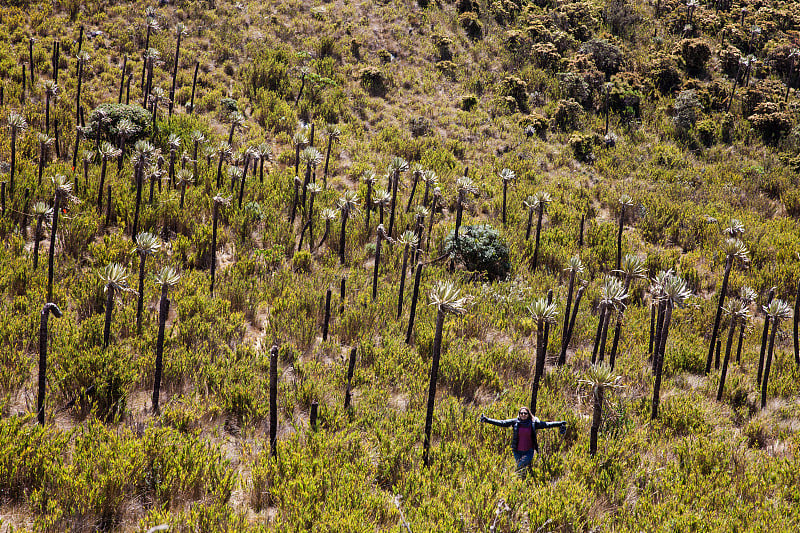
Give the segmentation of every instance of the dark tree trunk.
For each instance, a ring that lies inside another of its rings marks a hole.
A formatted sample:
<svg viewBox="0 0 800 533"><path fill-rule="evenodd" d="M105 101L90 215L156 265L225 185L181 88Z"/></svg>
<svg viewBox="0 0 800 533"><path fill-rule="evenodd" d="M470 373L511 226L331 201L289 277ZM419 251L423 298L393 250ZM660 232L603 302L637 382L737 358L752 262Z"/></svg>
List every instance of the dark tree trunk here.
<svg viewBox="0 0 800 533"><path fill-rule="evenodd" d="M277 457L277 427L278 423L277 414L277 397L278 375L278 347L274 344L270 350L270 381L269 404L269 431L270 457Z"/></svg>
<svg viewBox="0 0 800 533"><path fill-rule="evenodd" d="M29 55L30 75L30 79L31 87L33 87L35 82L34 79L34 59L33 55L34 39L29 37Z"/></svg>
<svg viewBox="0 0 800 533"><path fill-rule="evenodd" d="M155 372L153 393L152 397L153 411L156 415L160 413L159 400L163 363L163 351L166 321L169 313L170 301L167 295L168 286L165 283L162 287L162 292L159 305L159 323L157 337L155 365Z"/></svg>
<svg viewBox="0 0 800 533"><path fill-rule="evenodd" d="M370 218L372 202L372 183L370 180L367 184L367 191L365 201L365 206L366 210L365 217L365 234L369 236L370 226Z"/></svg>
<svg viewBox="0 0 800 533"><path fill-rule="evenodd" d="M176 147L171 147L170 151L170 155L168 171L168 191L173 186L175 179Z"/></svg>
<svg viewBox="0 0 800 533"><path fill-rule="evenodd" d="M326 220L326 224L325 229L323 233L323 235L319 243L317 244L315 249L318 250L326 240L329 234L330 230L330 221Z"/></svg>
<svg viewBox="0 0 800 533"><path fill-rule="evenodd" d="M196 62L194 71L192 87L190 102L190 106L189 115L194 114L194 101L195 93L197 78L199 67L199 62Z"/></svg>
<svg viewBox="0 0 800 533"><path fill-rule="evenodd" d="M757 383L761 384L765 356L767 345L767 339L769 331L769 325L770 321L769 317L765 312L765 317L760 350L757 374ZM765 307L768 307L774 297L775 287L772 287L769 291Z"/></svg>
<svg viewBox="0 0 800 533"><path fill-rule="evenodd" d="M795 361L797 365L800 365L800 345L798 333L798 326L800 323L800 282L798 282L796 297L793 316L793 344Z"/></svg>
<svg viewBox="0 0 800 533"><path fill-rule="evenodd" d="M46 303L41 310L39 338L39 357L38 380L37 409L37 419L38 423L43 425L45 422L45 413L44 409L46 389L47 343L48 345L48 320L50 312L57 318L62 317L62 312L56 304L50 303Z"/></svg>
<svg viewBox="0 0 800 533"><path fill-rule="evenodd" d="M346 288L346 277L342 277L340 284L340 300L339 315L342 316L344 312L345 308Z"/></svg>
<svg viewBox="0 0 800 533"><path fill-rule="evenodd" d="M106 302L105 317L103 338L104 348L108 347L110 340L111 323L114 305L114 298L115 288L110 284L106 286L106 293L107 291Z"/></svg>
<svg viewBox="0 0 800 533"><path fill-rule="evenodd" d="M656 309L655 302L651 303L650 325L649 332L649 337L648 354L652 357L653 349L655 329Z"/></svg>
<svg viewBox="0 0 800 533"><path fill-rule="evenodd" d="M530 408L531 415L535 417L537 406L538 391L540 382L544 371L545 359L543 340L543 333L544 326L540 321L537 325L537 337L536 356L534 370L534 375L532 383L532 392Z"/></svg>
<svg viewBox="0 0 800 533"><path fill-rule="evenodd" d="M591 361L593 365L597 360L597 356L599 349L601 337L603 329L603 325L605 318L606 312L606 308L605 304L601 304L600 308L598 324L593 345L593 349Z"/></svg>
<svg viewBox="0 0 800 533"><path fill-rule="evenodd" d="M413 200L418 183L419 179L419 172L414 172L413 177L412 186L407 204L407 205L405 210L407 214L410 210Z"/></svg>
<svg viewBox="0 0 800 533"><path fill-rule="evenodd" d="M330 308L331 304L331 298L332 292L329 287L326 292L323 327L322 332L322 337L323 341L326 341L328 336L329 323L331 314Z"/></svg>
<svg viewBox="0 0 800 533"><path fill-rule="evenodd" d="M527 240L531 238L531 229L533 226L533 208L529 207L528 210L528 222L525 226L525 240L527 243Z"/></svg>
<svg viewBox="0 0 800 533"><path fill-rule="evenodd" d="M304 89L306 73L304 71L301 76L301 86L299 90L295 101L295 105L297 106L301 98Z"/></svg>
<svg viewBox="0 0 800 533"><path fill-rule="evenodd" d="M766 408L767 398L768 380L772 361L775 337L779 326L779 320L773 319L772 331L771 331L769 343L769 347L764 367L763 380L761 388L761 409Z"/></svg>
<svg viewBox="0 0 800 533"><path fill-rule="evenodd" d="M729 331L725 350L725 354L722 366L716 400L721 401L722 399L728 366L733 342L733 337L736 327L736 321L731 315L731 322L729 326Z"/></svg>
<svg viewBox="0 0 800 533"><path fill-rule="evenodd" d="M590 430L590 445L589 452L593 457L596 453L597 449L598 436L602 418L602 410L604 399L604 390L602 387L598 387L596 391L593 391L594 400L593 407L593 418Z"/></svg>
<svg viewBox="0 0 800 533"><path fill-rule="evenodd" d="M580 302L586 287L582 286L579 288L575 298L575 302L570 320L561 354L559 358L559 365L566 364L566 352L573 333Z"/></svg>
<svg viewBox="0 0 800 533"><path fill-rule="evenodd" d="M382 243L382 236L380 230L377 235L376 242L376 247L374 265L373 279L372 292L372 300L375 301L377 297L378 277Z"/></svg>
<svg viewBox="0 0 800 533"><path fill-rule="evenodd" d="M136 328L137 336L141 335L142 325L142 317L144 293L144 281L146 257L146 254L139 253L139 270L138 291L136 315Z"/></svg>
<svg viewBox="0 0 800 533"><path fill-rule="evenodd" d="M400 277L398 296L397 315L398 321L402 315L403 300L406 274L408 259L409 249L411 245L410 243L407 243L404 249Z"/></svg>
<svg viewBox="0 0 800 533"><path fill-rule="evenodd" d="M349 360L347 374L347 383L346 387L344 405L344 409L346 410L350 408L351 400L351 392L352 378L353 378L356 361L357 350L355 346L351 350Z"/></svg>
<svg viewBox="0 0 800 533"><path fill-rule="evenodd" d="M409 319L406 336L406 344L410 344L413 331L413 328L417 304L423 264L418 262L416 269L414 284L411 303Z"/></svg>
<svg viewBox="0 0 800 533"><path fill-rule="evenodd" d="M121 73L118 100L118 104L122 103L125 81L126 74L127 58L127 54L125 54L123 58L123 63Z"/></svg>
<svg viewBox="0 0 800 533"><path fill-rule="evenodd" d="M80 143L82 136L81 130L76 126L75 143L73 153L72 162L72 166L73 172L77 165L78 152L80 147ZM77 183L77 176L76 179L76 193L78 188ZM86 168L87 164L85 162L84 167ZM87 186L88 188L88 181Z"/></svg>
<svg viewBox="0 0 800 533"><path fill-rule="evenodd" d="M651 370L654 375L657 371L659 345L661 334L663 329L664 317L666 306L666 302L662 301L659 304L656 327L654 352L651 363Z"/></svg>
<svg viewBox="0 0 800 533"><path fill-rule="evenodd" d="M82 83L83 63L84 63L82 59L78 59L78 66L77 85L75 106L76 114L76 124L79 124L79 120L80 118L79 114L81 91Z"/></svg>
<svg viewBox="0 0 800 533"><path fill-rule="evenodd" d="M584 243L584 233L585 215L582 215L579 229L578 244L579 248L583 248L582 247Z"/></svg>
<svg viewBox="0 0 800 533"><path fill-rule="evenodd" d="M313 400L310 406L309 418L312 431L316 432L317 428L318 410L319 403L315 400Z"/></svg>
<svg viewBox="0 0 800 533"><path fill-rule="evenodd" d="M738 338L736 357L737 364L741 364L741 356L743 340L744 335L745 331L746 324L744 320L740 326L740 330Z"/></svg>
<svg viewBox="0 0 800 533"><path fill-rule="evenodd" d="M664 321L661 333L660 333L656 357L657 361L651 412L651 419L656 419L658 415L658 410L660 398L660 392L662 377L663 363L666 345L672 314L672 306L667 304L664 313Z"/></svg>
<svg viewBox="0 0 800 533"><path fill-rule="evenodd" d="M394 226L396 207L398 186L399 182L400 174L399 170L395 170L394 173L392 185L392 197L390 209L390 216L388 232L389 237L392 237L394 234L393 230Z"/></svg>
<svg viewBox="0 0 800 533"><path fill-rule="evenodd" d="M532 274L535 274L538 264L538 253L539 249L541 228L542 224L544 206L540 201L538 212L536 231L535 238L535 242L534 253L532 261Z"/></svg>
<svg viewBox="0 0 800 533"><path fill-rule="evenodd" d="M54 201L51 230L51 235L48 260L48 278L47 301L52 303L53 299L52 295L54 272L54 267L55 245L56 241L59 217L59 213L61 208L61 194L56 191Z"/></svg>
<svg viewBox="0 0 800 533"><path fill-rule="evenodd" d="M444 310L438 310L435 332L433 347L432 362L429 384L424 433L423 450L423 462L425 466L430 466L429 454L436 388L441 350L442 334L445 315Z"/></svg>
<svg viewBox="0 0 800 533"><path fill-rule="evenodd" d="M619 219L619 223L617 239L617 252L616 257L615 270L620 270L621 265L622 247L622 239L624 226L625 210L625 205L622 205Z"/></svg>

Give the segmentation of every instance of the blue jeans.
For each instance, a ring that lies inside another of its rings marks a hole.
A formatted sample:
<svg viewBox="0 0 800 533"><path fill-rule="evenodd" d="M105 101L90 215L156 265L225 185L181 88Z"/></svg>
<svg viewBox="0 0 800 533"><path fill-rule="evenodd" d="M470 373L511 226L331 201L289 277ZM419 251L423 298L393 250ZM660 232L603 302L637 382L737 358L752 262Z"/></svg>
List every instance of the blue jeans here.
<svg viewBox="0 0 800 533"><path fill-rule="evenodd" d="M517 469L521 470L530 465L534 454L534 450L525 451L525 452L513 450L514 457L517 465Z"/></svg>

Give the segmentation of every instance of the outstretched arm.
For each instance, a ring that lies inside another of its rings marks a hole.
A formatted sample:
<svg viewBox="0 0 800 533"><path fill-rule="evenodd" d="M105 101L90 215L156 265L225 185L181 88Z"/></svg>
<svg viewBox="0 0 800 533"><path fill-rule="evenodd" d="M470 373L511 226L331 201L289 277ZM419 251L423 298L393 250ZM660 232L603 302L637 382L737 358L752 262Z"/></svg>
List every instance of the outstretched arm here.
<svg viewBox="0 0 800 533"><path fill-rule="evenodd" d="M483 422L502 427L511 427L516 419L498 420L489 418L481 414L481 422Z"/></svg>
<svg viewBox="0 0 800 533"><path fill-rule="evenodd" d="M566 427L566 421L557 421L545 422L538 419L534 419L534 425L535 429L545 429L557 427Z"/></svg>

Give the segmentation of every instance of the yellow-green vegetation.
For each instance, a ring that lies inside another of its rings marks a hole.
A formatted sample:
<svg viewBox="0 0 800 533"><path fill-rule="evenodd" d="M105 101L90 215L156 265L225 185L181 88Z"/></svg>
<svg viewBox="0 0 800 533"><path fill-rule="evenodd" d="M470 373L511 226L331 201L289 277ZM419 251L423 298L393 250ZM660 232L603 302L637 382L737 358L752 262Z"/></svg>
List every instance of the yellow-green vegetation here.
<svg viewBox="0 0 800 533"><path fill-rule="evenodd" d="M800 250L799 6L781 0L656 0L404 0L400 2L196 0L168 3L10 0L0 10L0 531L145 531L160 525L184 532L255 531L798 531L800 527L800 373L796 337ZM539 419L567 421L567 432L539 431L540 450L526 476L516 476L507 431L479 424L480 415L508 419L533 396ZM277 346L278 386L270 387L271 346ZM271 396L277 397L277 424L271 425Z"/></svg>

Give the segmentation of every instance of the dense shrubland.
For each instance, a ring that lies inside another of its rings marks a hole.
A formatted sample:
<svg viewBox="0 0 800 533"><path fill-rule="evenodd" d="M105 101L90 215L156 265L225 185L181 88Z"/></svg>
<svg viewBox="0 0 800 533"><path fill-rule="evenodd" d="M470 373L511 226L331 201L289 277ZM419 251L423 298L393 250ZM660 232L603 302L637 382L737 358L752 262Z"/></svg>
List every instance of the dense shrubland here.
<svg viewBox="0 0 800 533"><path fill-rule="evenodd" d="M0 531L143 531L163 523L178 531L316 530L511 531L798 529L800 371L795 333L800 270L797 97L800 61L793 46L800 11L789 3L596 0L555 2L481 1L352 4L186 2L178 4L9 2L0 21L0 179L3 183L0 233ZM540 433L541 448L526 479L514 475L506 433L476 423L481 414L503 419L530 402L533 382L537 417L568 421L567 433Z"/></svg>

